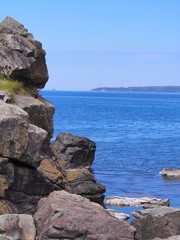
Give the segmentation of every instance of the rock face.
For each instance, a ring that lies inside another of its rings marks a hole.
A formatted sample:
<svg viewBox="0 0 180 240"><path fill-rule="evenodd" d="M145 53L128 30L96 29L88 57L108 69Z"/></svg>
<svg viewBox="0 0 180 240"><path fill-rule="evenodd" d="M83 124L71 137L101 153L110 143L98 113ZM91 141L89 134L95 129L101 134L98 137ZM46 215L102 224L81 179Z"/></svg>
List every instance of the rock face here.
<svg viewBox="0 0 180 240"><path fill-rule="evenodd" d="M20 107L29 114L30 123L39 127L47 131L48 135L48 141L53 135L53 130L54 132L53 125L53 117L55 110L54 106L51 103L39 96L36 98L29 96L16 95L15 100L16 105Z"/></svg>
<svg viewBox="0 0 180 240"><path fill-rule="evenodd" d="M137 206L144 207L148 206L148 207L152 205L152 206L156 205L165 206L169 206L170 200L171 199L159 199L151 197L134 198L124 197L111 196L106 198L105 202L107 206L121 207L130 206Z"/></svg>
<svg viewBox="0 0 180 240"><path fill-rule="evenodd" d="M132 213L138 219L133 220L131 224L137 231L135 237L135 239L140 240L147 240L157 238L167 239L168 237L176 235L180 235L180 210L179 208L165 207L156 207L154 208L148 209L140 211L138 210Z"/></svg>
<svg viewBox="0 0 180 240"><path fill-rule="evenodd" d="M38 167L41 161L40 155L40 151L42 147L44 141L46 140L47 136L47 132L44 130L43 129L31 124L29 124L28 133L28 143L27 148L25 152L19 160L24 163L34 167Z"/></svg>
<svg viewBox="0 0 180 240"><path fill-rule="evenodd" d="M64 191L56 191L47 196L49 198L41 199L38 204L37 210L34 217L37 230L37 236L40 240L47 239L67 239L90 240L127 240L133 239L134 229L132 228L125 222L112 217L108 212L99 205L91 202L85 198L74 194L70 194Z"/></svg>
<svg viewBox="0 0 180 240"><path fill-rule="evenodd" d="M26 100L30 101L31 97L25 97L19 96L17 99L19 107L15 104L8 104L0 99L0 129L1 133L0 140L0 164L0 197L4 201L3 204L2 213L34 213L37 203L39 199L46 196L52 191L64 189L71 193L79 194L99 203L103 204L105 188L100 184L95 181L93 174L89 167L94 159L95 143L85 138L75 136L66 133L59 135L61 143L57 140L53 143L50 150L49 143L49 137L47 132L43 129L30 123L30 116L33 116L33 108L39 109L39 115L46 119L46 115L48 108L44 112L45 106L39 107L39 103L35 105L36 100L32 101L34 107L29 106L23 110L20 106L27 106ZM57 154L63 149L63 155ZM23 105L21 99L26 99ZM48 116L52 118L52 113ZM52 132L49 127L50 135ZM72 145L72 139L75 140ZM48 124L48 120L44 123Z"/></svg>
<svg viewBox="0 0 180 240"><path fill-rule="evenodd" d="M180 179L180 169L176 169L166 168L167 169L163 169L160 173L163 177L171 179Z"/></svg>
<svg viewBox="0 0 180 240"><path fill-rule="evenodd" d="M45 61L45 52L42 48L42 44L34 39L32 34L28 33L27 29L25 29L23 25L19 23L10 17L5 17L7 18L0 23L0 73L9 78L17 80L22 81L28 86L36 88L43 88L48 79L48 73Z"/></svg>
<svg viewBox="0 0 180 240"><path fill-rule="evenodd" d="M15 105L6 104L1 99L0 102L0 133L1 131L0 138L0 155L6 157L13 158L17 159L20 158L25 151L27 147L28 141L28 136L29 118L27 113L19 107Z"/></svg>

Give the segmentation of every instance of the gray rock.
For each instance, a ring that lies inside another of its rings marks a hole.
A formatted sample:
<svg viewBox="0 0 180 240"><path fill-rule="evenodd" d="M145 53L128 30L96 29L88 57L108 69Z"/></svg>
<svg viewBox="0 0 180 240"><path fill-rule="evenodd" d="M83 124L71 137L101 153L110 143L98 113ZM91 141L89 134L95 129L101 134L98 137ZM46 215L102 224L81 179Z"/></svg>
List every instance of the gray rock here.
<svg viewBox="0 0 180 240"><path fill-rule="evenodd" d="M27 240L35 240L36 230L34 225L34 221L31 215L6 214L4 215L0 215L0 232L7 237L12 237L13 240L20 240L18 239ZM6 239L10 239L8 238L3 238Z"/></svg>
<svg viewBox="0 0 180 240"><path fill-rule="evenodd" d="M148 209L139 211L139 210L133 212L133 215L139 218L132 220L131 224L137 231L135 235L135 239L141 240L145 240L157 238L167 239L169 237L176 235L180 235L180 208L164 207L155 207L157 208Z"/></svg>
<svg viewBox="0 0 180 240"><path fill-rule="evenodd" d="M19 159L26 150L28 142L28 136L29 118L28 114L18 106L10 104L7 104L0 100L0 151L0 155L6 157L10 158Z"/></svg>
<svg viewBox="0 0 180 240"><path fill-rule="evenodd" d="M180 240L180 235L176 235L176 236L169 237L165 239L156 238L152 240Z"/></svg>
<svg viewBox="0 0 180 240"><path fill-rule="evenodd" d="M180 179L180 169L176 169L167 168L163 169L160 173L163 177L171 179Z"/></svg>
<svg viewBox="0 0 180 240"><path fill-rule="evenodd" d="M0 100L2 100L7 103L12 103L13 102L11 98L8 93L8 91L6 91L0 90Z"/></svg>
<svg viewBox="0 0 180 240"><path fill-rule="evenodd" d="M40 200L38 204L37 210L34 216L34 218L37 230L37 236L39 240L58 239L67 239L90 240L133 240L134 230L131 226L124 221L121 221L113 217L104 209L99 205L91 202L87 199L75 194L70 194L64 191L55 191L46 198Z"/></svg>
<svg viewBox="0 0 180 240"><path fill-rule="evenodd" d="M54 132L53 125L53 115L55 111L55 109L53 105L51 103L44 99L39 96L37 97L39 98L35 98L31 96L26 96L16 95L15 99L15 103L25 111L29 114L30 122L30 123L39 127L43 129L48 132L48 139L50 139L53 135L53 130Z"/></svg>
<svg viewBox="0 0 180 240"><path fill-rule="evenodd" d="M22 81L28 86L39 88L43 88L48 79L48 75L47 68L45 61L45 52L42 48L42 44L34 39L32 34L28 33L27 29L25 29L23 25L19 23L10 17L6 17L0 24L0 73L9 78L17 80Z"/></svg>
<svg viewBox="0 0 180 240"><path fill-rule="evenodd" d="M125 220L125 221L129 219L131 217L129 215L116 210L111 209L107 209L107 210L111 215L112 216L120 220Z"/></svg>
<svg viewBox="0 0 180 240"><path fill-rule="evenodd" d="M44 141L46 140L47 136L47 132L44 130L43 129L31 124L29 124L28 133L28 145L26 151L21 157L19 160L24 163L34 167L38 167L41 161L40 155L40 151L42 147Z"/></svg>
<svg viewBox="0 0 180 240"><path fill-rule="evenodd" d="M106 198L105 202L107 206L121 207L130 206L138 206L143 207L145 204L145 207L147 207L151 205L156 206L154 205L169 206L170 200L168 199L159 199L151 197L132 198L126 197L111 196Z"/></svg>
<svg viewBox="0 0 180 240"><path fill-rule="evenodd" d="M13 238L3 235L0 234L0 240L13 240Z"/></svg>
<svg viewBox="0 0 180 240"><path fill-rule="evenodd" d="M52 152L63 162L67 170L68 169L74 169L79 168L90 167L93 163L96 146L94 142L86 138L72 135L69 133L62 133L58 135L56 139L51 145Z"/></svg>
<svg viewBox="0 0 180 240"><path fill-rule="evenodd" d="M172 213L175 213L180 212L180 208L168 207L165 206L163 207L156 206L156 207L148 209L142 210L136 210L132 212L133 216L137 218L140 218L147 215L160 216L162 217L168 215Z"/></svg>

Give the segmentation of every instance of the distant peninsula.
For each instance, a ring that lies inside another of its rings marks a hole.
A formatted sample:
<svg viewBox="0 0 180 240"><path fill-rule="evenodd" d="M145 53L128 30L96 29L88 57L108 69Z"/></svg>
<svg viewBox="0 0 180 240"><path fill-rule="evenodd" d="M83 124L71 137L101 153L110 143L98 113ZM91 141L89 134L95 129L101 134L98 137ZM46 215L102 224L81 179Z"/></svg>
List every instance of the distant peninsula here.
<svg viewBox="0 0 180 240"><path fill-rule="evenodd" d="M156 93L154 92L161 93L180 93L180 86L149 86L145 87L101 87L93 89L92 90L92 91L113 92L143 92Z"/></svg>

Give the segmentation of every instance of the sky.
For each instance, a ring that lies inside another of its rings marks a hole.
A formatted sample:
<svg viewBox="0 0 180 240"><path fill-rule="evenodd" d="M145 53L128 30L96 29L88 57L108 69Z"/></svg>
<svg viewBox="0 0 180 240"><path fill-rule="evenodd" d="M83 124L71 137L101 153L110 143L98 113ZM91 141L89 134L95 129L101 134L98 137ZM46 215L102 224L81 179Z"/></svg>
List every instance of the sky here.
<svg viewBox="0 0 180 240"><path fill-rule="evenodd" d="M7 16L10 16L21 23L33 34L35 39L41 42L46 53L46 59L49 75L49 79L45 87L46 90L56 89L61 90L84 91L99 87L123 87L146 86L180 86L180 0L50 0L7 0L1 2L1 9L0 22Z"/></svg>

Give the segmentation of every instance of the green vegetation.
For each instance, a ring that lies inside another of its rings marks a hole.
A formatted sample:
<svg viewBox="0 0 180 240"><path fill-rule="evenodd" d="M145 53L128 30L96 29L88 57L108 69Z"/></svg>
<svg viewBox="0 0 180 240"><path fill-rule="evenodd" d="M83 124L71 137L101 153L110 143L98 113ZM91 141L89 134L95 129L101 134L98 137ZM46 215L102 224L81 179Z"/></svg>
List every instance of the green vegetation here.
<svg viewBox="0 0 180 240"><path fill-rule="evenodd" d="M25 95L37 95L38 93L39 92L35 89L33 89L26 87L24 83L16 80L8 79L1 75L0 76L0 90L4 90L8 91L8 92L10 96L13 101L15 100L15 96L16 94Z"/></svg>

